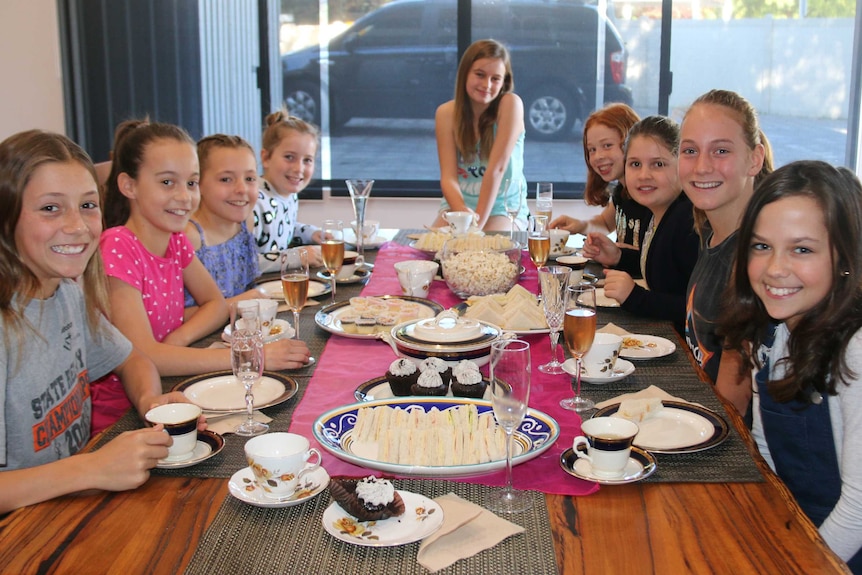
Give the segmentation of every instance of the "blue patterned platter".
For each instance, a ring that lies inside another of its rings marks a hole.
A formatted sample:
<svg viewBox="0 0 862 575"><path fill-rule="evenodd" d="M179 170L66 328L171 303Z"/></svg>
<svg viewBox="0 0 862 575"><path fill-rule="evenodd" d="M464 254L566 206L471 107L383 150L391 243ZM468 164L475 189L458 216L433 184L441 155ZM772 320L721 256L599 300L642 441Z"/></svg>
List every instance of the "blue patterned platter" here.
<svg viewBox="0 0 862 575"><path fill-rule="evenodd" d="M414 397L376 400L343 406L329 411L320 416L313 425L313 435L322 447L336 457L359 466L406 476L429 476L434 477L479 475L505 468L505 459L476 464L443 466L426 466L397 464L361 456L355 452L352 434L359 408L382 406L405 409L415 405L428 412L434 407L442 411L466 404L474 404L480 414L493 409L490 401L448 397ZM538 410L528 409L527 414L514 435L513 452L513 465L524 463L546 451L559 437L560 427L552 417Z"/></svg>

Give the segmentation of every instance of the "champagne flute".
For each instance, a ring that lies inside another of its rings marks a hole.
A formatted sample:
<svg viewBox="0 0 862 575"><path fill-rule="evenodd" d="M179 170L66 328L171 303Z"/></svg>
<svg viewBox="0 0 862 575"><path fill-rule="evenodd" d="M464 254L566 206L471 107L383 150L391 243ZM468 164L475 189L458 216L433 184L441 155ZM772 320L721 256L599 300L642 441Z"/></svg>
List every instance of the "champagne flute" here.
<svg viewBox="0 0 862 575"><path fill-rule="evenodd" d="M564 373L562 365L557 358L557 352L559 337L559 333L562 328L563 320L565 313L565 298L571 274L571 269L564 266L554 266L544 267L538 269L539 282L541 287L542 301L544 311L549 330L552 357L551 361L537 368L544 373L556 375Z"/></svg>
<svg viewBox="0 0 862 575"><path fill-rule="evenodd" d="M517 217L520 212L523 200L522 195L526 182L522 180L518 184L518 190L517 194L513 195L509 193L510 179L504 179L503 184L503 188L505 195L505 208L511 225L510 230L510 239L514 241L515 223Z"/></svg>
<svg viewBox="0 0 862 575"><path fill-rule="evenodd" d="M593 285L580 284L568 286L566 293L565 312L563 329L566 346L576 361L575 376L573 380L574 397L565 399L560 402L561 407L578 412L587 411L594 408L594 401L580 397L581 387L581 376L582 358L589 351L594 339L596 328L596 304L595 289Z"/></svg>
<svg viewBox="0 0 862 575"><path fill-rule="evenodd" d="M547 261L550 250L550 235L547 228L548 220L548 216L534 215L531 219L528 240L528 247L531 259L537 268L545 265Z"/></svg>
<svg viewBox="0 0 862 575"><path fill-rule="evenodd" d="M506 434L506 487L491 493L488 502L489 508L495 511L509 513L520 512L530 508L532 504L528 496L522 491L513 489L512 466L513 433L520 425L527 411L530 390L531 372L530 343L515 339L496 340L491 347L490 368L491 398L496 421Z"/></svg>
<svg viewBox="0 0 862 575"><path fill-rule="evenodd" d="M342 267L344 255L343 223L339 220L325 220L322 227L323 241L321 245L321 253L325 268L329 274L331 283L331 303L335 304L337 276Z"/></svg>
<svg viewBox="0 0 862 575"><path fill-rule="evenodd" d="M246 420L235 428L234 433L243 436L254 436L268 431L269 425L254 420L253 411L253 385L259 381L263 373L264 359L263 339L261 331L259 303L255 300L243 300L230 305L231 325L231 364L234 376L245 387Z"/></svg>
<svg viewBox="0 0 862 575"><path fill-rule="evenodd" d="M549 222L552 216L553 196L553 183L547 182L538 182L536 192L536 215L542 215L547 216Z"/></svg>
<svg viewBox="0 0 862 575"><path fill-rule="evenodd" d="M374 179L345 179L351 199L358 231L356 235L356 250L360 257L364 258L364 238L363 233L364 229L365 215L367 201L374 183Z"/></svg>
<svg viewBox="0 0 862 575"><path fill-rule="evenodd" d="M309 286L309 269L307 248L293 248L287 250L282 254L281 269L281 279L284 297L287 305L293 312L295 334L293 339L299 339L299 324L300 312L306 303Z"/></svg>

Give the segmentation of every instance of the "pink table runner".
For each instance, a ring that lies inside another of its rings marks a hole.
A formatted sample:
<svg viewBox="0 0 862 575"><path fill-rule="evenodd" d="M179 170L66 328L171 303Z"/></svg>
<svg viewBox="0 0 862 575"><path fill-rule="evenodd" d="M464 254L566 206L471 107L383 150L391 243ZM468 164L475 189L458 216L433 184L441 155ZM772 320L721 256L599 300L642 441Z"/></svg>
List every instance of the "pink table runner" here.
<svg viewBox="0 0 862 575"><path fill-rule="evenodd" d="M333 336L328 341L302 400L293 413L290 431L308 437L314 447L320 448L312 434L313 423L322 414L331 409L355 402L354 392L361 383L383 375L395 357L387 344L377 340L364 340ZM561 430L560 436L553 446L537 458L513 468L514 483L517 488L538 490L547 493L571 495L586 495L597 491L599 485L567 475L559 465L560 454L572 444L573 439L580 431L580 417L560 407L558 401L572 394L569 375L552 376L539 372L537 367L550 360L550 346L547 334L524 337L532 346L532 374L530 407L547 413L559 423ZM363 296L399 294L401 290L393 266L395 262L407 259L428 259L423 252L395 243L387 243L381 248L375 261L375 268L369 283L362 291ZM365 476L375 472L346 462L327 454L324 465L330 475ZM461 302L442 281L434 281L428 297L447 308ZM491 473L452 480L497 486L505 484L505 471ZM522 262L526 269L520 283L532 292L537 293L537 270L525 253ZM486 376L488 369L486 365L482 370Z"/></svg>

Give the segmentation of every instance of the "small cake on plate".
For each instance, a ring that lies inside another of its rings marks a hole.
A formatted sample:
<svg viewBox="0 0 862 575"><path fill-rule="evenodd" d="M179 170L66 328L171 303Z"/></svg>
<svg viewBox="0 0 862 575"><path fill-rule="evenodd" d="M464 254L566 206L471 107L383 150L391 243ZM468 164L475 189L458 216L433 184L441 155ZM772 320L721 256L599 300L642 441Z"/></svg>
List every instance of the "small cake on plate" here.
<svg viewBox="0 0 862 575"><path fill-rule="evenodd" d="M451 381L452 375L452 368L442 359L435 357L428 357L419 364L420 373L429 370L438 372L444 384L448 387Z"/></svg>
<svg viewBox="0 0 862 575"><path fill-rule="evenodd" d="M348 513L352 515L359 521L376 521L404 515L405 509L404 502L390 481L370 476L360 480L332 478L329 485L329 491L334 500Z"/></svg>
<svg viewBox="0 0 862 575"><path fill-rule="evenodd" d="M419 372L414 362L408 359L400 358L391 363L385 375L394 396L406 396L411 395L411 387L418 382Z"/></svg>
<svg viewBox="0 0 862 575"><path fill-rule="evenodd" d="M484 396L487 385L487 382L483 380L481 373L478 367L474 362L467 360L462 360L458 365L453 368L453 376L451 384L451 388L453 396L482 399Z"/></svg>
<svg viewBox="0 0 862 575"><path fill-rule="evenodd" d="M411 388L413 395L426 396L444 396L448 393L449 385L441 377L440 373L432 369L427 369L420 373L417 383L413 384Z"/></svg>

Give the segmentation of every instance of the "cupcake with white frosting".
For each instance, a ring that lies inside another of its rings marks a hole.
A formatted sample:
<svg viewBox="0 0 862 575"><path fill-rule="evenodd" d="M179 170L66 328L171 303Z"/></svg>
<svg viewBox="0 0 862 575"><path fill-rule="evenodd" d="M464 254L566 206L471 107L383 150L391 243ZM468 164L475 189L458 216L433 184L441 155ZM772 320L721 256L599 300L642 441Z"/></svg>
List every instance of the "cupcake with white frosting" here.
<svg viewBox="0 0 862 575"><path fill-rule="evenodd" d="M358 521L373 521L382 520L403 515L405 508L404 502L390 481L372 476L357 480L332 478L329 487L330 493L335 501L347 512L354 516Z"/></svg>

